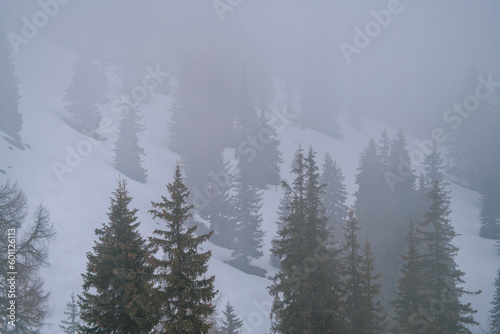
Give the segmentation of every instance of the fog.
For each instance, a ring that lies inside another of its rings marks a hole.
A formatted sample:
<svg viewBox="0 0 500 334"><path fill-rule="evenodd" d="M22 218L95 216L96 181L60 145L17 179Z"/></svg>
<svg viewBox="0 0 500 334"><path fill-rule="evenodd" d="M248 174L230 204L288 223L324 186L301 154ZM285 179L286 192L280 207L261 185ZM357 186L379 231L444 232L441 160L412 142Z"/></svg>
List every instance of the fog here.
<svg viewBox="0 0 500 334"><path fill-rule="evenodd" d="M364 31L366 25L375 20L371 13L387 9L391 1L245 1L233 1L234 5L209 1L149 1L145 3L118 0L105 2L93 1L72 1L61 6L60 12L38 33L75 50L97 46L100 53L105 46L113 62L141 66L146 63L161 61L170 73L178 73L183 57L201 57L209 53L224 62L232 60L255 65L271 73L287 84L298 87L308 60L315 59L315 52L323 52L334 69L335 83L341 89L338 97L340 112L347 112L355 98L365 117L387 120L394 127L402 127L417 133L427 135L429 121L414 122L422 110L433 108L435 113L443 112L457 97L462 88L466 70L472 64L481 72L497 74L500 43L498 14L500 5L497 1L396 1L397 14L392 14L386 26L372 27L374 35L366 46L345 58L341 48L342 41L355 47L356 26ZM29 18L41 7L35 2L4 2L1 15L5 25L13 32L21 34L23 15ZM431 98L438 99L434 105L425 104ZM431 97L438 88L439 97Z"/></svg>
<svg viewBox="0 0 500 334"><path fill-rule="evenodd" d="M182 168L195 214L183 223L189 226L199 225L199 232L216 231L207 248L213 252L209 273L214 274L224 302L231 296L248 333L268 333L270 316L248 300L271 304L268 289L270 277L282 268L273 248L290 211L295 177L301 149L315 151L318 174L333 194L319 198L332 218L328 223L340 244L347 240L340 232L352 207L361 224L360 240L371 239L376 269L382 272L380 300L390 315L395 314L390 303L395 296L410 218L417 225L427 218L433 181L444 189L452 189L453 224L466 236L456 242L467 247L458 258L474 291L482 288L486 293L472 300L483 329L486 323L498 255L494 240L500 240L500 92L500 0L153 0L54 0L24 1L0 0L0 28L5 32L7 49L0 45L0 203L24 190L30 207L36 199L47 204L59 236L49 261L54 268L42 271L56 311L45 332L54 334L71 291L80 292L86 256L96 238L92 231L106 219L107 202L116 178L128 180L141 223L141 232L150 237L154 225L148 212L151 202L164 194L177 162ZM244 233L255 237L252 252L241 248ZM248 325L254 313L264 314L260 326ZM251 221L256 230L240 232L245 220ZM25 232L24 211L19 223L19 229ZM473 276L487 265L484 277ZM448 193L443 191L446 210Z"/></svg>

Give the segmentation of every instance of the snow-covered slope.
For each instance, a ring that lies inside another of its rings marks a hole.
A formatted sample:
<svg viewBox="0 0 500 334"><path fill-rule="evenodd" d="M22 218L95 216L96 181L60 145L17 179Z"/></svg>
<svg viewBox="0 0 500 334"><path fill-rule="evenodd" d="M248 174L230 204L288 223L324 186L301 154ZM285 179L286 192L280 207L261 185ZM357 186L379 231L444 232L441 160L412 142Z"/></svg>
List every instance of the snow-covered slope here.
<svg viewBox="0 0 500 334"><path fill-rule="evenodd" d="M112 147L117 135L118 121L110 106L103 108L103 116L109 119L109 127L105 130L108 141L96 142L69 127L61 118L65 115L62 98L70 78L71 66L75 53L40 37L31 41L14 59L20 80L21 110L24 116L23 141L31 147L23 151L13 149L0 137L0 168L6 171L7 175L0 173L0 184L9 178L18 182L27 195L32 211L41 202L50 209L52 221L58 234L50 249L51 267L43 271L47 287L51 292L51 302L54 306L53 318L45 333L61 333L59 325L72 291L79 294L82 282L80 274L85 271L86 253L93 245L94 229L106 222L110 195L115 187L118 173L112 166ZM466 274L468 290L483 290L482 295L469 297L474 307L479 310L476 318L485 326L493 288L492 283L500 261L493 242L477 237L478 227L479 200L477 193L453 184L450 188L452 192L452 219L457 232L461 234L454 242L461 248L456 261ZM156 226L147 212L151 207L151 201L158 201L166 191L165 184L171 181L175 165L179 158L167 148L167 128L169 96L154 94L150 104L143 107L146 130L140 137L147 154L145 165L150 177L145 185L129 180L129 189L134 198L132 205L138 209L142 233L148 237ZM318 153L318 161L328 151L342 168L350 195L355 191L354 178L360 152L371 136L378 137L384 128L382 124L365 120L361 132L344 124L344 139L338 140L316 132L295 126L293 121L278 117L277 127L284 159L283 177L288 177L292 158L298 144L307 147L311 144ZM249 275L235 269L224 262L230 258L229 251L207 243L203 249L211 249L213 253L208 273L216 275L216 286L220 293L220 306L229 299L245 323L246 333L269 333L271 299L266 288L271 280ZM269 187L264 193L265 256L254 262L272 275L276 271L269 264L269 248L276 231L276 212L281 194L280 187ZM117 76L110 72L111 88L117 87ZM419 149L413 138L409 138L410 151ZM117 91L111 91L110 100L115 102ZM481 333L477 327L474 333ZM157 64L149 64L153 69Z"/></svg>

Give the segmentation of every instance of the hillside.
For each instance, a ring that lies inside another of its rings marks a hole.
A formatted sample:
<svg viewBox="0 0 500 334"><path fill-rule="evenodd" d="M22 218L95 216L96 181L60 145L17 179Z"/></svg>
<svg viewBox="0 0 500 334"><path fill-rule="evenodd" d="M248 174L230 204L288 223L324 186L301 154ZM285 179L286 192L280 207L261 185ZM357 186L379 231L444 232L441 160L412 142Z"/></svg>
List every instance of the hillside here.
<svg viewBox="0 0 500 334"><path fill-rule="evenodd" d="M47 289L51 291L51 302L54 306L52 324L45 333L60 333L59 324L72 291L79 294L82 282L80 274L85 271L86 253L93 246L94 229L106 222L110 195L116 185L118 173L112 166L112 151L118 126L117 115L112 112L111 103L102 109L103 117L108 118L110 123L106 141L97 142L72 129L63 120L65 113L62 98L70 77L71 62L77 54L44 38L36 38L14 59L20 81L20 110L24 118L22 137L27 149L21 150L13 147L0 137L0 171L0 184L9 179L17 181L27 196L32 212L39 203L43 203L51 212L51 219L58 234L50 249L50 267L44 270ZM479 311L476 318L484 327L486 322L496 269L500 264L494 242L478 237L479 198L478 193L452 183L451 192L452 221L459 236L454 242L460 249L457 259L458 266L466 273L467 290L483 290L482 295L470 297L473 307ZM166 191L165 184L170 182L178 156L168 149L167 131L168 109L172 97L156 93L149 104L142 107L146 131L139 135L147 155L145 163L149 176L146 185L129 180L129 189L134 199L131 206L138 208L142 234L148 237L156 226L147 212L151 207L151 201L157 201ZM362 132L343 123L344 136L341 141L314 131L299 127L290 119L280 117L276 124L283 154L282 178L288 178L292 158L298 144L314 147L320 158L328 151L343 170L349 194L353 194L356 189L354 182L359 155L370 137L378 137L386 126L364 119ZM221 306L229 299L244 322L247 333L267 333L269 329L269 312L271 301L266 288L271 280L245 274L225 263L230 257L230 251L208 243L203 248L212 250L213 255L209 265L209 274L216 275L216 287L221 294ZM264 191L264 219L263 228L266 232L264 254L255 264L267 270L271 276L276 271L269 263L269 248L276 231L276 212L281 195L281 188L273 186ZM117 76L109 65L110 101L117 99ZM410 152L418 149L415 139L408 137ZM276 105L278 112L284 109L277 100ZM66 164L65 172L54 170ZM390 137L396 132L388 129ZM473 333L481 333L480 327ZM74 156L80 151L79 158Z"/></svg>

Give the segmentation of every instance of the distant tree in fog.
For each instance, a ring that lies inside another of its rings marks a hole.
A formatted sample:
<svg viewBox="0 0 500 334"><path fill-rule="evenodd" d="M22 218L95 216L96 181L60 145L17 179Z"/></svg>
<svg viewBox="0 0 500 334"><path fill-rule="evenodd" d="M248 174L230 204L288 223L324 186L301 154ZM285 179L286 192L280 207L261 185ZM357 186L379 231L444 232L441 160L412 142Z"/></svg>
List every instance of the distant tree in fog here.
<svg viewBox="0 0 500 334"><path fill-rule="evenodd" d="M20 133L23 122L22 116L18 109L19 103L18 80L15 73L15 67L12 61L8 41L5 32L0 23L0 106L0 130L11 136L15 140L20 141L21 139Z"/></svg>

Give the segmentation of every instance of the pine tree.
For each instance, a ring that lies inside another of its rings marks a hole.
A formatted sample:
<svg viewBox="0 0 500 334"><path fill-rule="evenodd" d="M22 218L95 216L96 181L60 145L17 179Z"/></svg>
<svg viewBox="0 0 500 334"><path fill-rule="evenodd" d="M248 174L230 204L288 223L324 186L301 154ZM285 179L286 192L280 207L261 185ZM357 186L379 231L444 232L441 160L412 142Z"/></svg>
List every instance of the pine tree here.
<svg viewBox="0 0 500 334"><path fill-rule="evenodd" d="M262 194L254 187L246 183L244 179L240 178L239 182L236 183L236 192L232 199L233 206L235 210L235 243L234 241L232 256L236 258L235 261L243 265L248 265L252 259L256 259L262 257L263 238L265 234L261 229L262 219L261 206L262 208Z"/></svg>
<svg viewBox="0 0 500 334"><path fill-rule="evenodd" d="M19 141L21 140L20 132L21 132L23 122L22 117L18 107L20 98L18 90L18 80L15 73L15 68L11 57L8 40L1 24L0 25L0 108L0 130L11 136L14 140Z"/></svg>
<svg viewBox="0 0 500 334"><path fill-rule="evenodd" d="M338 259L336 250L332 248L331 239L326 224L327 219L319 197L323 187L319 183L319 173L314 158L315 154L310 148L307 158L304 157L302 148L299 148L296 155L297 166L293 171L296 176L292 188L283 180L283 187L288 188L292 196L288 215L280 218L282 227L273 243L272 253L280 259L281 263L280 271L275 275L273 283L270 287L270 293L274 298L271 312L272 328L273 333L334 333L340 330L342 325L340 315Z"/></svg>
<svg viewBox="0 0 500 334"><path fill-rule="evenodd" d="M378 151L378 155L379 153L382 168L385 170L389 167L389 156L391 148L391 143L386 129L384 129L379 140Z"/></svg>
<svg viewBox="0 0 500 334"><path fill-rule="evenodd" d="M500 268L497 273L497 276L494 283L495 289L493 300L491 303L492 307L490 311L490 322L489 326L490 334L500 334Z"/></svg>
<svg viewBox="0 0 500 334"><path fill-rule="evenodd" d="M113 150L115 152L114 161L114 165L117 170L127 176L141 183L145 183L147 176L146 171L142 165L145 152L143 148L139 146L138 133L144 130L144 126L140 122L142 117L138 114L138 105L136 104L130 105L128 104L124 106L124 110L120 121L118 137Z"/></svg>
<svg viewBox="0 0 500 334"><path fill-rule="evenodd" d="M67 303L67 310L63 312L67 316L67 320L61 320L62 325L58 326L67 334L78 334L78 329L80 325L79 318L79 310L77 302L76 303L74 292L71 296L71 301Z"/></svg>
<svg viewBox="0 0 500 334"><path fill-rule="evenodd" d="M190 193L183 182L179 165L177 164L173 182L167 185L170 198L162 196L162 202L152 203L154 209L150 211L154 218L163 220L166 225L166 229L156 229L150 239L156 250L161 250L165 256L162 260L154 259L154 263L157 270L156 279L160 285L160 289L155 292L162 315L160 322L161 331L174 334L191 333L207 333L211 326L207 321L207 317L213 313L214 307L212 300L216 293L213 284L216 276L205 278L211 253L210 251L199 253L199 246L211 237L212 232L198 236L194 236L197 226L185 229L183 225L192 213L193 206L186 204Z"/></svg>
<svg viewBox="0 0 500 334"><path fill-rule="evenodd" d="M342 276L344 285L342 289L343 293L342 299L344 303L342 309L344 317L347 323L348 333L362 333L366 329L364 297L363 284L363 271L362 269L363 257L361 253L361 247L358 241L358 232L360 229L353 210L349 210L348 217L343 227L344 231L344 244L342 250Z"/></svg>
<svg viewBox="0 0 500 334"><path fill-rule="evenodd" d="M234 242L236 238L236 224L234 208L232 207L230 190L234 187L232 177L229 172L227 164L223 163L223 158L221 153L220 158L221 168L217 174L210 172L214 176L210 182L203 187L203 195L207 197L205 206L195 208L198 209L200 216L210 222L210 227L214 233L210 240L215 244L222 247L230 249L234 249ZM222 175L222 177L218 177L214 175ZM215 182L216 178L220 182Z"/></svg>
<svg viewBox="0 0 500 334"><path fill-rule="evenodd" d="M225 318L223 322L221 330L221 334L238 334L240 333L239 329L243 326L243 323L237 316L234 312L234 308L228 301L225 311L223 311Z"/></svg>
<svg viewBox="0 0 500 334"><path fill-rule="evenodd" d="M280 171L280 167L283 162L281 152L279 148L281 143L277 137L277 132L273 125L268 121L264 110L261 110L258 121L260 131L257 135L259 139L264 147L261 159L263 171L262 179L264 184L279 185L281 180Z"/></svg>
<svg viewBox="0 0 500 334"><path fill-rule="evenodd" d="M412 320L414 316L419 314L419 308L422 304L421 295L422 290L421 267L421 257L419 249L419 243L413 221L411 221L409 226L408 233L406 237L407 245L407 249L405 255L400 255L404 261L401 267L401 277L397 280L398 286L396 293L396 298L390 303L394 306L395 314L394 319L396 323L394 330L398 333L405 331L410 334L417 334L422 325L422 319L418 319Z"/></svg>
<svg viewBox="0 0 500 334"><path fill-rule="evenodd" d="M128 207L132 199L126 188L126 181L120 179L111 199L111 203L108 214L109 223L94 231L98 238L92 252L87 253L87 271L82 276L84 281L82 294L79 298L80 315L81 319L85 324L79 329L84 333L149 333L157 322L157 307L154 301L153 276L154 268L150 263L152 256L147 244L138 231L140 223L136 221L137 209L130 210Z"/></svg>
<svg viewBox="0 0 500 334"><path fill-rule="evenodd" d="M239 165L242 170L242 175L247 179L246 183L259 188L263 188L268 184L278 185L280 181L280 166L282 162L281 155L279 148L280 143L277 137L276 130L267 120L265 114L265 109L258 110L252 103L248 95L248 91L245 74L243 76L242 82L236 107L238 111L236 114L235 127L235 134L237 145L235 152L235 157L239 160Z"/></svg>
<svg viewBox="0 0 500 334"><path fill-rule="evenodd" d="M424 180L423 182L426 195L427 195L429 191L433 189L436 180L441 188L447 185L447 181L446 183L443 171L443 159L437 149L437 146L434 142L431 153L425 156L424 163Z"/></svg>
<svg viewBox="0 0 500 334"><path fill-rule="evenodd" d="M347 199L347 194L346 187L344 183L344 177L340 168L327 152L324 159L320 181L321 184L325 184L324 191L321 195L321 200L325 208L325 214L328 219L328 227L336 229L342 226L343 222L347 217L348 208L345 203Z"/></svg>
<svg viewBox="0 0 500 334"><path fill-rule="evenodd" d="M500 239L500 217L496 216L496 211L500 211L498 208L498 199L495 195L490 192L483 192L481 199L481 206L480 219L479 217L481 223L479 235L484 238L492 239L496 240Z"/></svg>
<svg viewBox="0 0 500 334"><path fill-rule="evenodd" d="M101 116L98 105L106 102L105 92L106 90L106 78L104 74L97 64L86 54L80 54L75 61L73 65L73 71L72 80L66 91L64 99L66 103L66 110L70 113L71 117L69 121L73 127L82 132L89 135L96 135L95 132L99 127L101 120Z"/></svg>
<svg viewBox="0 0 500 334"><path fill-rule="evenodd" d="M361 267L363 285L364 295L364 301L363 306L365 309L365 315L364 313L366 328L364 333L377 333L384 334L387 325L385 312L380 300L378 298L381 292L382 287L378 281L382 274L374 274L374 263L375 259L372 253L370 244L367 238L363 252L363 261Z"/></svg>
<svg viewBox="0 0 500 334"><path fill-rule="evenodd" d="M422 254L422 280L423 284L422 297L425 302L422 308L433 311L433 303L445 303L442 312L434 312L433 316L428 322L424 333L471 333L468 325L478 325L472 315L478 311L473 310L470 303L465 304L460 301L460 297L464 294L475 294L464 290L461 286L466 282L462 279L465 273L459 270L454 260L459 249L451 243L457 235L448 217L450 213L449 205L450 201L449 196L443 185L439 180L435 180L432 188L427 195L431 201L431 205L423 220L418 227L418 235L424 246L425 250Z"/></svg>

